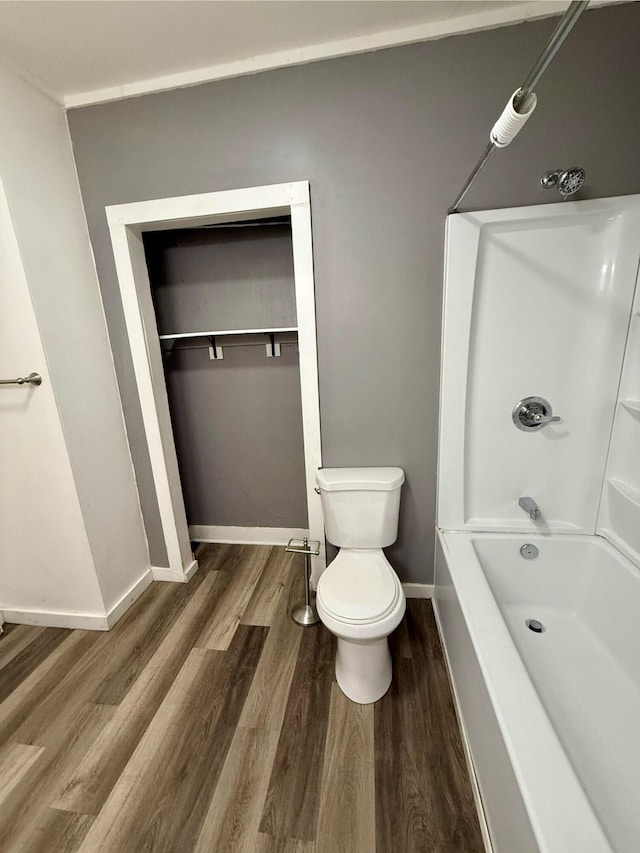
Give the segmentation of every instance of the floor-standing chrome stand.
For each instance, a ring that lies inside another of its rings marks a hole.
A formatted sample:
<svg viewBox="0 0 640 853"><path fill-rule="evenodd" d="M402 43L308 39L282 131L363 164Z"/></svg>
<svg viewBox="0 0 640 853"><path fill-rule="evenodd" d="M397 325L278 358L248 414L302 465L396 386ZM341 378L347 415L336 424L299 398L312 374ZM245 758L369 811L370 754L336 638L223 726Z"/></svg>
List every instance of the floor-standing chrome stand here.
<svg viewBox="0 0 640 853"><path fill-rule="evenodd" d="M297 604L292 608L291 617L297 624L305 627L317 624L320 620L315 607L315 603L311 600L310 577L310 555L318 556L320 543L318 541L305 539L291 539L285 549L288 552L304 554L305 576L305 599L304 603Z"/></svg>

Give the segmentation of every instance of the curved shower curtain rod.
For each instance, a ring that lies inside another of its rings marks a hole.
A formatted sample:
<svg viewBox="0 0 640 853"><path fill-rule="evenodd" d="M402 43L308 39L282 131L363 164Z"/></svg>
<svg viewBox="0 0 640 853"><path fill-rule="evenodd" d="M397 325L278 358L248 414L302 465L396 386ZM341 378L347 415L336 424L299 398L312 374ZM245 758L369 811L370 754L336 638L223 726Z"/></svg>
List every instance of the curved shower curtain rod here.
<svg viewBox="0 0 640 853"><path fill-rule="evenodd" d="M564 13L545 48L522 85L512 96L490 134L490 141L453 204L447 213L455 213L475 179L495 149L504 147L510 143L532 114L537 102L534 89L545 73L556 54L588 5L588 0L573 0Z"/></svg>

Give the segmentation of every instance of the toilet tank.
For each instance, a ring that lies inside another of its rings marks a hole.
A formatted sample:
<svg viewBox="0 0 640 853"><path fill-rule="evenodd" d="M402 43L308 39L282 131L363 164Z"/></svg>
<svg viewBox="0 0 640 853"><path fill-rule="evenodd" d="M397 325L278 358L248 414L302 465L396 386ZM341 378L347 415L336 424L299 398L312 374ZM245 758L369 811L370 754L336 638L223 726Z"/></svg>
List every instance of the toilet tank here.
<svg viewBox="0 0 640 853"><path fill-rule="evenodd" d="M327 540L338 547L368 549L384 548L395 542L397 535L401 486L405 479L403 469L395 467L374 468L324 468L318 470L316 479L321 495Z"/></svg>

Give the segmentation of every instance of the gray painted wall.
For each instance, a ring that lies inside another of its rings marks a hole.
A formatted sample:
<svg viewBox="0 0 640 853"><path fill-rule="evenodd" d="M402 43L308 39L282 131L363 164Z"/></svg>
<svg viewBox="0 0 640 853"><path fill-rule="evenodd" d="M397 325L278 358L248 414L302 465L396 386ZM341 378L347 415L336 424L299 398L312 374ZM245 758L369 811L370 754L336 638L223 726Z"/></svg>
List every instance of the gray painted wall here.
<svg viewBox="0 0 640 853"><path fill-rule="evenodd" d="M282 356L268 359L264 337L218 338L225 358L210 361L206 338L177 342L165 357L165 374L188 523L200 525L307 527L307 515L299 367L297 345L281 346ZM159 332L167 333L296 326L292 245L290 224L155 232L145 236L146 253Z"/></svg>
<svg viewBox="0 0 640 853"><path fill-rule="evenodd" d="M160 334L209 330L233 330L266 327L296 327L296 314L291 225L264 225L151 232L144 236L144 245Z"/></svg>
<svg viewBox="0 0 640 853"><path fill-rule="evenodd" d="M526 75L557 22L548 20L333 60L71 111L69 122L107 314L152 549L160 551L158 522L104 210L106 204L305 179L311 182L323 452L325 465L401 465L406 471L398 542L387 552L404 581L428 582L432 579L443 243L446 210L487 142L488 133L509 96ZM640 6L636 3L587 11L538 89L539 107L518 140L491 160L467 199L468 208L495 208L558 201L558 196L539 187L539 177L548 168L582 164L589 174L581 198L640 193L640 48Z"/></svg>
<svg viewBox="0 0 640 853"><path fill-rule="evenodd" d="M169 357L165 365L170 406L186 509L188 524L275 527L307 527L307 514L299 371L297 345L285 345L279 358L267 358L265 347L230 346L224 349L224 360L211 362L206 349L179 350Z"/></svg>

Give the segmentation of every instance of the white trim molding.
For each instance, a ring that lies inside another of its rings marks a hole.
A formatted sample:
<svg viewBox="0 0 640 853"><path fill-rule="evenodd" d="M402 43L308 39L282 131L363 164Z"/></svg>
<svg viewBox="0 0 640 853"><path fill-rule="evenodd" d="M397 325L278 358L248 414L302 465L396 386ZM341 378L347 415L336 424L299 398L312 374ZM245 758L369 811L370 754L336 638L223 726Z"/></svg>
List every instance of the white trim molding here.
<svg viewBox="0 0 640 853"><path fill-rule="evenodd" d="M151 573L154 581L186 583L195 573L199 566L197 560L193 559L183 572L176 572L167 567L161 567L151 566Z"/></svg>
<svg viewBox="0 0 640 853"><path fill-rule="evenodd" d="M309 536L309 531L305 529L293 528L249 527L198 525L190 525L189 530L191 541L206 543L253 544L276 545L274 546L285 545L293 538L302 539Z"/></svg>
<svg viewBox="0 0 640 853"><path fill-rule="evenodd" d="M309 44L252 56L247 58L154 77L91 90L64 94L62 104L67 109L129 98L155 92L165 91L193 86L208 82L242 76L284 67L306 64L311 62L433 40L459 34L500 27L560 14L566 9L566 0L532 0L514 6L510 3L500 3L494 8L440 21L426 21L407 26L313 44ZM591 0L590 6L608 5L619 0ZM42 88L41 81L34 81L37 87Z"/></svg>
<svg viewBox="0 0 640 853"><path fill-rule="evenodd" d="M151 571L146 571L106 613L98 614L24 609L3 609L4 618L7 622L17 624L75 629L109 631L147 588L151 584L153 579Z"/></svg>
<svg viewBox="0 0 640 853"><path fill-rule="evenodd" d="M152 583L153 579L151 571L146 571L116 603L108 612L106 618L107 624L107 628L111 629L116 623L147 588Z"/></svg>
<svg viewBox="0 0 640 853"><path fill-rule="evenodd" d="M3 609L5 619L8 623L48 627L105 631L109 630L108 618L106 614L85 614L66 612L55 612L31 610L19 610Z"/></svg>
<svg viewBox="0 0 640 853"><path fill-rule="evenodd" d="M193 569L189 533L169 409L161 352L142 237L144 232L184 228L284 214L290 214L293 253L300 373L306 488L310 538L320 541L320 555L311 558L312 577L316 582L326 565L323 516L320 498L314 489L317 470L322 467L320 425L310 193L308 181L295 182L153 200L110 206L106 210L149 454L168 559L168 568L151 570L156 579L184 581Z"/></svg>
<svg viewBox="0 0 640 853"><path fill-rule="evenodd" d="M4 609L4 614L6 622L13 624L45 627L103 631L108 631L118 619L110 620L110 614L99 614L45 611L26 609ZM123 615L129 604L122 611L117 613L117 618Z"/></svg>
<svg viewBox="0 0 640 853"><path fill-rule="evenodd" d="M434 585L432 584L408 583L402 583L402 585L406 598L411 599L433 599Z"/></svg>

